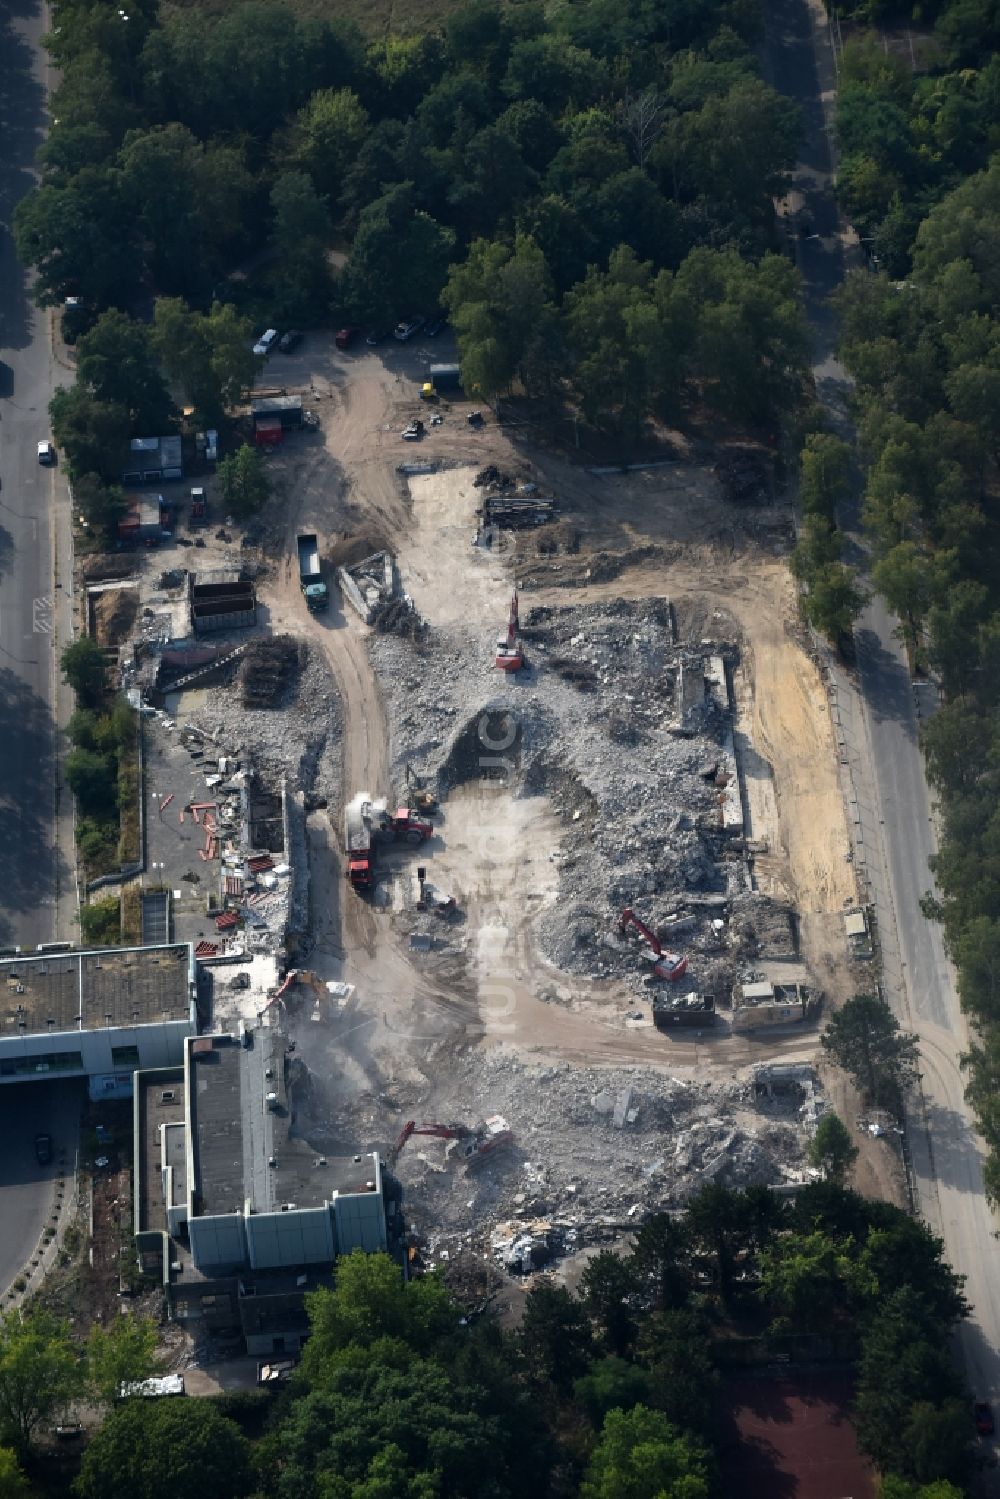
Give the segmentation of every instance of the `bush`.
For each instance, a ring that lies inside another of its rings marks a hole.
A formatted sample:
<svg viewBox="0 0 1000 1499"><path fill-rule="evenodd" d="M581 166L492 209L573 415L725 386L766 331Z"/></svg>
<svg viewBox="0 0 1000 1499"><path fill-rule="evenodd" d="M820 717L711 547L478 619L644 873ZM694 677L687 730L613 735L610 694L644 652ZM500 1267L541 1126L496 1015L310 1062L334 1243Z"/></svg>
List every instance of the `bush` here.
<svg viewBox="0 0 1000 1499"><path fill-rule="evenodd" d="M121 928L120 902L118 896L114 896L82 906L80 914L81 928L83 939L88 945L97 946L117 945L120 940Z"/></svg>

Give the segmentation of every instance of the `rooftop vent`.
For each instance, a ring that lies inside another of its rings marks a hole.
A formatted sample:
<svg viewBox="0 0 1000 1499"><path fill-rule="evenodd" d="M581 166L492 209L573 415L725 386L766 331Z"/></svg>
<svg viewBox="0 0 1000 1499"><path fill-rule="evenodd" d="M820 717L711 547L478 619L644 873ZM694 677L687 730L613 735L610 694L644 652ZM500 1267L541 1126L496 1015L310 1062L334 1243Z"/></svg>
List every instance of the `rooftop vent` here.
<svg viewBox="0 0 1000 1499"><path fill-rule="evenodd" d="M169 1103L175 1100L176 1095L174 1090L166 1090L161 1093L161 1103Z"/></svg>

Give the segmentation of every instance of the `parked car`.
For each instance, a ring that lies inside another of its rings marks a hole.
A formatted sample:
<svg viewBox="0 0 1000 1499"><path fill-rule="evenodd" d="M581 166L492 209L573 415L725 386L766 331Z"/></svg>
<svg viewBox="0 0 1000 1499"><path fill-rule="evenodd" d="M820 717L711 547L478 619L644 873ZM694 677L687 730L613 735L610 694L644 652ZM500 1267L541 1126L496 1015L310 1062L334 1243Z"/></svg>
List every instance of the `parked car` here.
<svg viewBox="0 0 1000 1499"><path fill-rule="evenodd" d="M988 1436L993 1434L995 1429L994 1417L991 1405L985 1401L975 1401L974 1406L974 1418L977 1431L980 1435Z"/></svg>
<svg viewBox="0 0 1000 1499"><path fill-rule="evenodd" d="M421 439L425 430L423 422L419 420L415 420L402 430L401 436L405 440L415 441Z"/></svg>
<svg viewBox="0 0 1000 1499"><path fill-rule="evenodd" d="M414 336L424 325L425 319L421 316L414 316L399 322L394 330L394 338L398 341L405 342Z"/></svg>
<svg viewBox="0 0 1000 1499"><path fill-rule="evenodd" d="M275 344L279 339L279 331L269 327L261 336L253 347L253 353L258 356L265 356L269 354Z"/></svg>
<svg viewBox="0 0 1000 1499"><path fill-rule="evenodd" d="M426 325L424 329L425 335L429 337L437 337L443 330L446 326L447 320L443 314L437 314Z"/></svg>
<svg viewBox="0 0 1000 1499"><path fill-rule="evenodd" d="M280 340L278 346L280 351L286 354L293 352L301 343L304 335L298 330L290 330L283 335Z"/></svg>
<svg viewBox="0 0 1000 1499"><path fill-rule="evenodd" d="M47 1165L52 1160L52 1137L46 1133L38 1133L35 1138L35 1152L37 1161L41 1165Z"/></svg>
<svg viewBox="0 0 1000 1499"><path fill-rule="evenodd" d="M40 465L47 466L51 466L55 464L56 460L56 451L50 440L38 441L37 448L37 460Z"/></svg>
<svg viewBox="0 0 1000 1499"><path fill-rule="evenodd" d="M369 346L375 346L384 341L389 335L388 331L375 329L369 331L365 337L365 343Z"/></svg>

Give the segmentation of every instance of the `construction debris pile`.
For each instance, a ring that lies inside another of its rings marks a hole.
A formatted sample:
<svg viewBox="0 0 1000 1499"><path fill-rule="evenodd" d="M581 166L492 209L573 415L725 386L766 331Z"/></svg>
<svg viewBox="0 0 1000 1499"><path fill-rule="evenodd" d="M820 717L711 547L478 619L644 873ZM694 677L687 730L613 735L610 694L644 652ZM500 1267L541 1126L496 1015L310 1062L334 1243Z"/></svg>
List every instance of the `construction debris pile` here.
<svg viewBox="0 0 1000 1499"><path fill-rule="evenodd" d="M179 697L178 713L245 764L260 768L273 782L285 775L292 789L300 789L314 805L339 802L341 794L341 759L342 711L336 685L320 652L305 643L280 638L252 642L243 659L256 652L256 664L249 666L246 679L241 670L239 684L225 685ZM269 698L268 706L246 705L245 693L255 697L265 681L273 680L282 660L289 678L279 674L273 688L282 711L277 715Z"/></svg>
<svg viewBox="0 0 1000 1499"><path fill-rule="evenodd" d="M290 636L282 635L256 639L249 644L240 664L240 682L243 708L278 709L283 707L288 698L294 695L300 670L307 652L306 646Z"/></svg>
<svg viewBox="0 0 1000 1499"><path fill-rule="evenodd" d="M393 1168L404 1186L408 1221L423 1246L425 1260L442 1266L468 1249L515 1275L542 1268L557 1256L619 1237L650 1213L681 1205L710 1180L737 1188L759 1183L779 1186L809 1179L806 1154L812 1129L823 1105L818 1083L807 1068L772 1088L760 1085L752 1068L722 1086L634 1069L578 1069L568 1065L532 1066L502 1052L449 1056L447 1091L417 1097L394 1087L392 1103L411 1119L487 1120L481 1135L489 1142L496 1120L511 1131L511 1144L470 1161L465 1138L433 1138L434 1127L410 1137ZM312 1089L312 1116L302 1128L317 1148L332 1140L352 1140L358 1150L376 1147L391 1156L400 1116L391 1114L380 1094L355 1099L334 1116L324 1116L325 1090Z"/></svg>
<svg viewBox="0 0 1000 1499"><path fill-rule="evenodd" d="M727 997L739 962L768 947L757 939L758 918L768 926L771 902L750 890L739 833L726 809L739 808L726 673L737 655L731 642L677 643L672 606L665 598L573 608L529 610L521 626L528 669L509 685L461 642L441 631L433 632L434 673L396 642L377 641L372 651L393 712L395 755L415 758L423 773L436 776L438 790L495 772L482 751L483 713L493 725L489 738L506 743L503 770L515 792L545 796L561 816L565 836L551 855L560 875L560 899L541 914L537 931L546 955L564 972L625 979L640 993L649 967L642 944L616 930L622 908L634 907L661 938L677 931L691 959L688 989ZM777 926L788 932L787 916Z"/></svg>

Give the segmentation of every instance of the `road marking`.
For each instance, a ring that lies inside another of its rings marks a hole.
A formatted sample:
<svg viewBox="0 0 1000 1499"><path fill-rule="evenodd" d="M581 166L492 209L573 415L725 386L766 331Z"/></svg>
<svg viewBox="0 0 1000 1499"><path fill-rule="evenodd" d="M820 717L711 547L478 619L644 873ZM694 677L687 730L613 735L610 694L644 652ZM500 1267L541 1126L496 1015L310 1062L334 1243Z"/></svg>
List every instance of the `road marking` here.
<svg viewBox="0 0 1000 1499"><path fill-rule="evenodd" d="M40 633L51 634L53 630L53 601L50 595L33 599L32 604L32 627L33 633Z"/></svg>

